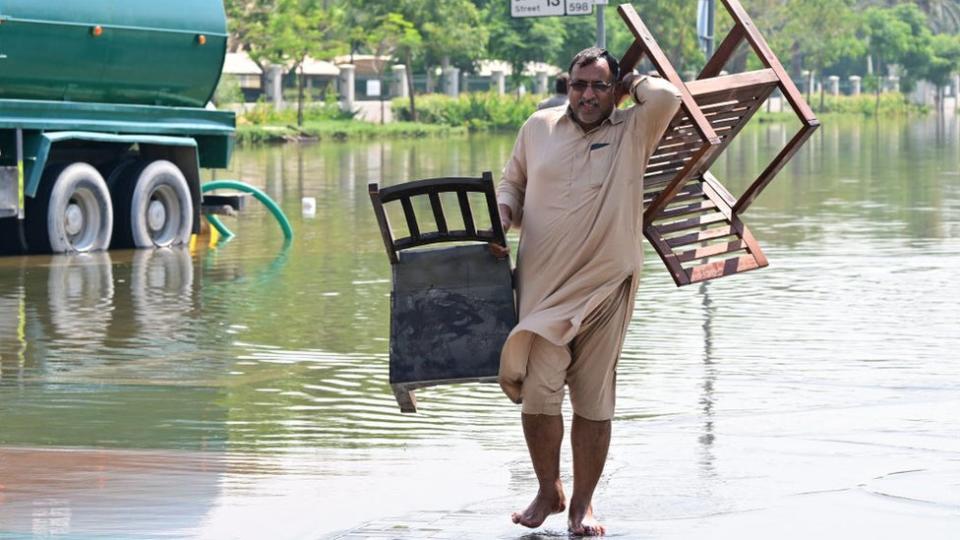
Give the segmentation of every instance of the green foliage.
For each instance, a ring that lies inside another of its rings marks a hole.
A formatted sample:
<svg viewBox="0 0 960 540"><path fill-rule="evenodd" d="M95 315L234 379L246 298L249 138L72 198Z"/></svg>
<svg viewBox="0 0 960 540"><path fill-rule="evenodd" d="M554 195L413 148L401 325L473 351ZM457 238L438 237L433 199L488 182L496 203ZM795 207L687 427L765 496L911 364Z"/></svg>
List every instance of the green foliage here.
<svg viewBox="0 0 960 540"><path fill-rule="evenodd" d="M238 116L238 125L269 126L280 126L296 124L298 111L294 109L286 109L278 110L262 98L251 108ZM312 103L303 110L304 122L310 122L330 120L348 120L354 117L352 113L342 111L332 94L328 92L328 98L323 103Z"/></svg>
<svg viewBox="0 0 960 540"><path fill-rule="evenodd" d="M932 56L923 74L924 78L939 86L946 86L950 81L950 76L960 70L960 35L950 34L941 34L933 36L931 43Z"/></svg>
<svg viewBox="0 0 960 540"><path fill-rule="evenodd" d="M911 114L925 112L924 108L911 104L905 100L902 94L896 93L886 93L880 95L879 104L876 97L872 95L862 94L858 96L826 96L822 112L826 113L849 114L868 116L878 115L882 116Z"/></svg>
<svg viewBox="0 0 960 540"><path fill-rule="evenodd" d="M240 125L237 130L237 140L240 145L275 143L297 140L301 141L306 140L337 141L383 138L419 138L435 136L448 136L462 134L466 131L463 127L456 127L405 122L396 122L383 125L353 120L309 120L301 128L279 125Z"/></svg>
<svg viewBox="0 0 960 540"><path fill-rule="evenodd" d="M488 24L490 28L490 56L509 62L512 68L511 78L516 86L519 82L525 63L534 61L539 62L556 62L555 53L565 41L566 34L560 18L550 17L509 18L509 6L506 6L507 15L505 19L502 13L492 8L488 13ZM571 57L566 59L565 68Z"/></svg>
<svg viewBox="0 0 960 540"><path fill-rule="evenodd" d="M220 106L243 103L244 98L238 78L235 75L223 74L216 89L213 98L214 105Z"/></svg>
<svg viewBox="0 0 960 540"><path fill-rule="evenodd" d="M503 96L492 92L464 94L454 97L443 95L430 95L422 97L418 100L418 120L424 123L457 126L467 126L471 131L494 130L517 130L535 110L540 96L526 95L519 98L512 96ZM391 103L395 116L400 119L409 119L410 112L407 103L402 99L396 99Z"/></svg>

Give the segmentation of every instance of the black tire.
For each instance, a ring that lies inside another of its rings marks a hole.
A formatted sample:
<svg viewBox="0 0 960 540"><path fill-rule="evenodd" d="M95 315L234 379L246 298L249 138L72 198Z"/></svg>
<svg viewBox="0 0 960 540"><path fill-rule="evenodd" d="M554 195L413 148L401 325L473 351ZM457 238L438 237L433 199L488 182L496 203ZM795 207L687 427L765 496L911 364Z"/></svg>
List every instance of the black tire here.
<svg viewBox="0 0 960 540"><path fill-rule="evenodd" d="M141 161L119 173L113 184L112 194L117 213L114 230L115 247L149 248L182 245L189 242L193 224L193 204L189 186L184 176L177 166L167 160L157 160L151 162Z"/></svg>
<svg viewBox="0 0 960 540"><path fill-rule="evenodd" d="M113 228L113 212L110 194L104 179L94 167L86 163L78 162L69 165L52 167L45 171L40 190L37 197L28 201L26 210L28 243L31 250L56 253L81 253L106 250L110 245Z"/></svg>

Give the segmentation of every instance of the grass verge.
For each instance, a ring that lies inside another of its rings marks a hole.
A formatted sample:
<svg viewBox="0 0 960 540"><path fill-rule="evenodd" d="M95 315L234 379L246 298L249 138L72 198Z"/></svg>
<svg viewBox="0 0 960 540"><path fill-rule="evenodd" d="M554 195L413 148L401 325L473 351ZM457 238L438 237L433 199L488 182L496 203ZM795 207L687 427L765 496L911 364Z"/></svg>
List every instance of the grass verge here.
<svg viewBox="0 0 960 540"><path fill-rule="evenodd" d="M394 122L381 125L355 120L320 120L306 122L301 128L288 124L272 124L268 125L250 124L237 125L236 135L238 144L245 145L290 142L321 141L341 141L386 138L412 138L439 137L465 134L468 130L464 127L407 122Z"/></svg>

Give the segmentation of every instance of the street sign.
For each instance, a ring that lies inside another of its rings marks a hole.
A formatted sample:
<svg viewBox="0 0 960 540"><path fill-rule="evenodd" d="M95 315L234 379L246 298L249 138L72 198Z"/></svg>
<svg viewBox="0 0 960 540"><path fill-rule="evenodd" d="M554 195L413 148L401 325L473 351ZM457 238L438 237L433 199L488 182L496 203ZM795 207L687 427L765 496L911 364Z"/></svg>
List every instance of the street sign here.
<svg viewBox="0 0 960 540"><path fill-rule="evenodd" d="M590 15L593 11L593 0L566 0L566 15Z"/></svg>
<svg viewBox="0 0 960 540"><path fill-rule="evenodd" d="M576 15L588 15L592 13L595 0L511 0L511 13L512 17L534 17L553 16Z"/></svg>
<svg viewBox="0 0 960 540"><path fill-rule="evenodd" d="M512 17L529 17L552 16L561 16L565 15L565 9L564 0L511 0L511 13Z"/></svg>

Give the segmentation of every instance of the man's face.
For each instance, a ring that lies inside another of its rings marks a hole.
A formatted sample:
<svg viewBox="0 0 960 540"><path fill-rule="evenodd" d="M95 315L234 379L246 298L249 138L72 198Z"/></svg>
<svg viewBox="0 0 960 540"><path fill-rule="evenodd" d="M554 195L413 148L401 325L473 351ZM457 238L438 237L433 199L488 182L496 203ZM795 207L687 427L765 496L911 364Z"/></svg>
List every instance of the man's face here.
<svg viewBox="0 0 960 540"><path fill-rule="evenodd" d="M614 84L611 70L606 60L601 58L587 65L575 65L571 73L568 94L571 109L574 117L578 124L585 129L590 129L598 125L611 114L615 105Z"/></svg>

